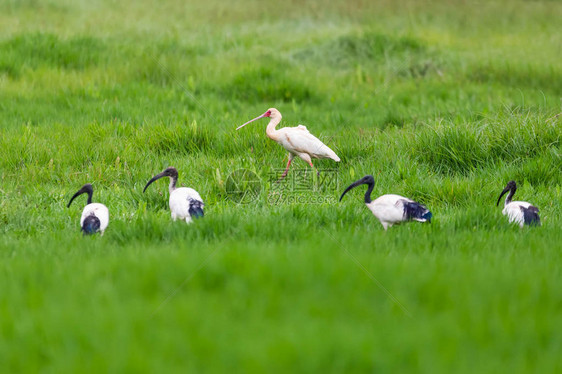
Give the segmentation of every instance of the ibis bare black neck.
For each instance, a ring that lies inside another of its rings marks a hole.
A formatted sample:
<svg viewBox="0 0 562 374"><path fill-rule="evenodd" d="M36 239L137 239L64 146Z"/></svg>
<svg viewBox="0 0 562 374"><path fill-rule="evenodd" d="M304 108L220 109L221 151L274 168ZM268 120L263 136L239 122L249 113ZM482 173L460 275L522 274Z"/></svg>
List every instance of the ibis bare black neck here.
<svg viewBox="0 0 562 374"><path fill-rule="evenodd" d="M364 198L365 204L367 204L371 203L371 194L373 190L374 186L374 181L370 182L365 183L369 186L368 187L367 190L366 190Z"/></svg>
<svg viewBox="0 0 562 374"><path fill-rule="evenodd" d="M176 174L174 175L172 175L168 178L170 178L169 190L170 192L176 189L177 179L178 181L178 175Z"/></svg>
<svg viewBox="0 0 562 374"><path fill-rule="evenodd" d="M511 202L514 195L516 191L516 189L515 187L511 187L508 196L507 196L505 201L505 205L509 204Z"/></svg>

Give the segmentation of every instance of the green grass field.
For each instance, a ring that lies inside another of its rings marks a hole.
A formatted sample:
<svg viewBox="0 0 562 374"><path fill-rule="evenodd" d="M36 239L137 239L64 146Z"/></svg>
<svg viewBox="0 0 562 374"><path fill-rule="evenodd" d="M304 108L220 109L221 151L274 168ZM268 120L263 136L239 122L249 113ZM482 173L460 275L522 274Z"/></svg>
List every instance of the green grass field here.
<svg viewBox="0 0 562 374"><path fill-rule="evenodd" d="M413 1L302 1L149 1L0 0L0 366L3 372L200 372L551 373L562 371L562 209L562 32L562 3L558 1L423 2ZM265 136L266 119L235 132L236 127L273 106L284 115L281 126L305 125L337 152L343 162L315 161L316 166L336 183L298 192L293 181L309 167L298 159L281 188L270 182L272 174L285 166L285 151ZM375 175L374 197L387 193L403 194L427 205L435 215L432 224L411 223L385 230L362 202L364 189L353 190L340 204L335 202L347 185L366 174ZM180 172L179 184L196 188L206 202L205 218L190 225L170 222L167 182L159 181L143 194L145 182L169 165ZM495 203L507 180L518 182L517 197L540 208L543 227L521 229L508 223ZM85 197L66 207L71 196L86 182L94 184L94 200L110 207L110 224L104 236L82 237L78 223ZM229 190L228 177L238 169L253 171L262 182L259 196L247 204L237 204Z"/></svg>

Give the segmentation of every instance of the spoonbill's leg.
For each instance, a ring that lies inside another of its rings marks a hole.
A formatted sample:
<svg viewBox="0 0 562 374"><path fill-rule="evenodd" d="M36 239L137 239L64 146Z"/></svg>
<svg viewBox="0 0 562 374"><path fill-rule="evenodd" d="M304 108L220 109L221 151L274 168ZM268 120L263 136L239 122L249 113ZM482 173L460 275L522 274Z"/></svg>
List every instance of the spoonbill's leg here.
<svg viewBox="0 0 562 374"><path fill-rule="evenodd" d="M291 153L289 153L287 165L285 170L281 177L277 180L277 184L278 183L286 177L288 173L290 166L294 157Z"/></svg>
<svg viewBox="0 0 562 374"><path fill-rule="evenodd" d="M309 164L312 169L316 171L318 177L320 174L320 173L318 169L314 167L314 166L310 160Z"/></svg>
<svg viewBox="0 0 562 374"><path fill-rule="evenodd" d="M290 156L285 170L282 175L280 179L282 179L286 177L288 173L292 160L292 159Z"/></svg>
<svg viewBox="0 0 562 374"><path fill-rule="evenodd" d="M305 153L300 153L298 156L304 161L308 163L313 170L316 170L318 176L319 176L319 172L314 166L312 163L311 156Z"/></svg>

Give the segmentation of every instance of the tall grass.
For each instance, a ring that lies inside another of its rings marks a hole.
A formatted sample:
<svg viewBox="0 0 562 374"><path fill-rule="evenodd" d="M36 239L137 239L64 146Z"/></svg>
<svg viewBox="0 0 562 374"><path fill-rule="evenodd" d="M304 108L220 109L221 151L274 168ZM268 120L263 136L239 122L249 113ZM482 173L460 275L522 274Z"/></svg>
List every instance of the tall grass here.
<svg viewBox="0 0 562 374"><path fill-rule="evenodd" d="M560 3L551 1L467 3L392 1L276 2L163 1L156 7L146 2L52 1L0 1L0 208L0 360L4 371L83 372L163 371L358 372L560 372L560 261L562 180L561 120ZM293 188L293 176L314 174L306 164L296 159L286 181L277 185L271 177L285 167L286 152L265 136L266 119L235 132L237 126L273 107L283 112L282 126L304 125L337 152L343 162L314 161L322 176L334 173L335 185L310 191ZM395 192L426 204L435 215L431 225L409 223L385 232L363 203L363 191L353 190L341 203L333 203L348 184L369 173L375 177L374 196ZM167 184L161 180L143 194L145 182L169 165L179 169L179 184L196 188L205 199L205 217L191 225L170 221ZM94 200L110 207L110 225L103 237L82 237L78 227L83 199L66 208L71 195L86 181L94 184ZM521 229L508 223L495 203L501 190L510 179L518 181L516 198L539 206L543 227ZM228 175L239 169L251 170L260 180L260 195L248 204L237 204L228 193ZM281 193L291 194L292 199L271 199Z"/></svg>

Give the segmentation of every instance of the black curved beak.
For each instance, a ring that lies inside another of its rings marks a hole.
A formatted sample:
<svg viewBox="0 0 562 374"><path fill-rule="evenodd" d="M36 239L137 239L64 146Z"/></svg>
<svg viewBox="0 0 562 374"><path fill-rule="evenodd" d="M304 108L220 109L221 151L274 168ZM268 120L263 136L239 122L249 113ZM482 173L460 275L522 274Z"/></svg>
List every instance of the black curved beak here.
<svg viewBox="0 0 562 374"><path fill-rule="evenodd" d="M339 200L341 203L341 201L346 193L352 189L358 186L363 184L367 184L367 182L363 179L361 179L357 181L348 186L342 194Z"/></svg>
<svg viewBox="0 0 562 374"><path fill-rule="evenodd" d="M67 207L71 207L70 206L74 199L85 192L85 191L80 190L74 194L70 200L67 206Z"/></svg>
<svg viewBox="0 0 562 374"><path fill-rule="evenodd" d="M71 207L70 206L74 199L82 194L87 193L88 193L89 197L88 200L88 204L92 203L91 202L93 191L93 189L91 185L89 184L87 184L85 185L73 195L68 204L67 207Z"/></svg>
<svg viewBox="0 0 562 374"><path fill-rule="evenodd" d="M501 193L498 199L496 206L499 206L500 201L503 196L509 191L510 191L510 187L505 187L503 191Z"/></svg>
<svg viewBox="0 0 562 374"><path fill-rule="evenodd" d="M163 172L156 175L151 179L150 179L146 185L143 190L143 194L145 192L149 185L153 183L155 181L163 177L167 176L165 172Z"/></svg>

